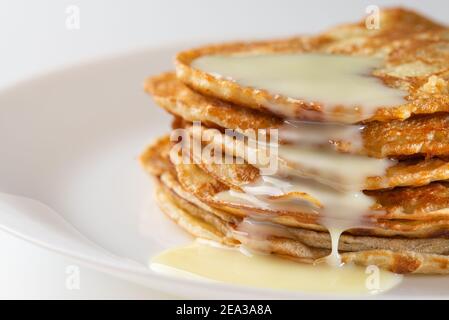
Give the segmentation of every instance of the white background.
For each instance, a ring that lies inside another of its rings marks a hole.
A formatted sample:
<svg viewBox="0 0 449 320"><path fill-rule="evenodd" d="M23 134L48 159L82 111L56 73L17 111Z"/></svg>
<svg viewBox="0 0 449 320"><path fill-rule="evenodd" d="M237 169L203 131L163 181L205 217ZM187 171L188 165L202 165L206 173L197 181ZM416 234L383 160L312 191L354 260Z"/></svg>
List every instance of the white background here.
<svg viewBox="0 0 449 320"><path fill-rule="evenodd" d="M386 1L342 0L338 1L250 0L228 0L224 1L204 0L70 0L0 0L0 87L9 86L21 80L70 64L107 54L177 42L202 41L208 42L221 39L249 39L292 35L319 31L338 23L360 20L368 5L391 6L405 6L416 9L442 23L448 23L449 4L448 0L420 1ZM89 269L81 266L81 290L66 290L66 267L74 263L0 231L0 298L168 298L166 296ZM80 30L70 30L66 28L67 8L70 4L80 8Z"/></svg>

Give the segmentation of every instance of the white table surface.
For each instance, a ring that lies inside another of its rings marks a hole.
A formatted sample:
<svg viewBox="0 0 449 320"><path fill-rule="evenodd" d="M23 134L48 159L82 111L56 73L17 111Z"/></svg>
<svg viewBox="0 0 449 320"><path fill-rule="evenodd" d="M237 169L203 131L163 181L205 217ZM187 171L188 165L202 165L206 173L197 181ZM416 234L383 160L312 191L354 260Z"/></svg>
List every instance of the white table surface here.
<svg viewBox="0 0 449 320"><path fill-rule="evenodd" d="M446 0L424 1L385 1L344 0L340 1L258 0L229 0L225 1L203 0L108 0L0 0L0 88L9 86L21 80L70 64L107 54L129 50L191 40L240 39L271 37L316 32L338 23L358 20L363 16L367 5L391 6L404 5L417 9L441 22L448 22L447 15L449 4ZM159 299L171 297L76 264L70 260L35 246L0 231L0 298L39 298L80 299L101 298ZM80 29L68 30L66 26L67 15L66 10L71 4L79 8ZM79 268L80 288L69 290L66 284L70 267Z"/></svg>

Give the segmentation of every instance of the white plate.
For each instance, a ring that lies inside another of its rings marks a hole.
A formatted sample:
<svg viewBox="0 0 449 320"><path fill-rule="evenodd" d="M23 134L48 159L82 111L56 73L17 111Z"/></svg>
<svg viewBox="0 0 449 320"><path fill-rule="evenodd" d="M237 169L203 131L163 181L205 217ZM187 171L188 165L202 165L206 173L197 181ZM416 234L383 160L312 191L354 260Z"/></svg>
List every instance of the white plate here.
<svg viewBox="0 0 449 320"><path fill-rule="evenodd" d="M151 181L139 166L136 158L146 145L159 135L169 131L170 117L157 107L142 90L144 78L172 68L171 62L173 55L179 48L163 48L149 50L108 58L56 72L17 85L0 93L0 227L32 242L84 262L96 268L180 297L197 298L312 298L313 296L300 292L285 292L175 279L156 274L147 268L150 257L166 248L191 241L190 237L161 214L153 202ZM428 277L409 277L399 287L380 297L389 298L448 297L449 277L432 276Z"/></svg>

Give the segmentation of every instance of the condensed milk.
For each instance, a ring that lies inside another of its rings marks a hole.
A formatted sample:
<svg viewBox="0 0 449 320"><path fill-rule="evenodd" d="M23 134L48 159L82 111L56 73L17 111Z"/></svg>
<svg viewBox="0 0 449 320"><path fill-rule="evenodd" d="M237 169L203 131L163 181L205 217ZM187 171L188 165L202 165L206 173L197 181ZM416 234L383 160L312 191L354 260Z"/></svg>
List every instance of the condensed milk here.
<svg viewBox="0 0 449 320"><path fill-rule="evenodd" d="M287 54L274 53L270 54L235 55L229 56L216 55L204 56L193 61L192 66L214 76L233 81L244 87L249 87L270 92L272 94L316 104L322 106L324 111L339 107L348 111L348 117L355 117L352 122L357 122L372 116L378 108L396 106L406 103L404 97L408 94L401 90L388 87L379 79L371 75L373 70L382 66L382 59L364 56L354 56L314 53L291 53ZM284 109L280 112L281 106L268 106L271 112L285 115L289 111ZM293 112L290 117L296 117Z"/></svg>
<svg viewBox="0 0 449 320"><path fill-rule="evenodd" d="M176 248L170 249L153 258L150 263L150 268L156 272L173 276L209 282L217 282L256 287L300 291L308 293L359 295L378 294L392 289L401 282L402 276L384 270L376 269L372 270L357 266L347 265L340 268L335 268L326 264L309 265L289 260L271 255L267 255L250 252L241 248L231 248L196 240L196 243Z"/></svg>

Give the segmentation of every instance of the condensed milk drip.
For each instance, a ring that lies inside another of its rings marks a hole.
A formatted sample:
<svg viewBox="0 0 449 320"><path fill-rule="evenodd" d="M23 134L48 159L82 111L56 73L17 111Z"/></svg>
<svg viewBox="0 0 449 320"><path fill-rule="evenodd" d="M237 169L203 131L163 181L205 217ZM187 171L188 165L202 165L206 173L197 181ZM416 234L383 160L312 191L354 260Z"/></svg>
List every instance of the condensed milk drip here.
<svg viewBox="0 0 449 320"><path fill-rule="evenodd" d="M340 265L340 258L338 252L338 244L340 236L344 231L352 228L367 226L366 215L371 214L371 210L374 200L363 193L365 181L369 177L383 176L387 168L394 165L397 161L336 152L330 148L318 148L313 145L319 138L312 139L312 132L318 133L320 124L306 124L307 129L302 128L297 121L294 127L289 126L290 135L293 135L293 128L298 127L298 137L302 137L301 143L277 144L277 153L279 160L279 169L272 175L261 175L259 179L248 184L241 186L243 192L230 189L219 193L214 196L217 201L268 210L275 212L283 211L315 214L320 217L320 223L329 229L332 239L332 252L327 261L333 265ZM361 131L359 127L334 125L330 127L325 126L324 133L320 139L339 138L343 137L352 141L361 141ZM225 152L232 152L248 161L247 154L266 153L263 149L268 147L261 144L252 144L257 146L257 150L252 150L251 143L243 147L244 142L239 141L240 147L232 150L225 145ZM250 162L254 167L263 168L259 164ZM282 127L279 135L282 136Z"/></svg>
<svg viewBox="0 0 449 320"><path fill-rule="evenodd" d="M316 53L293 53L289 54L274 53L270 54L235 55L231 56L216 55L204 56L193 61L192 66L217 77L234 81L242 86L265 90L271 93L324 106L324 111L330 111L336 107L343 107L345 111L338 116L349 122L355 123L368 118L380 107L398 106L407 103L404 99L406 92L388 87L380 80L372 75L373 70L382 66L382 60L374 57L336 55ZM267 106L273 113L285 115L288 110L284 106L273 105ZM292 109L290 118L296 117Z"/></svg>
<svg viewBox="0 0 449 320"><path fill-rule="evenodd" d="M238 239L242 236L248 239L255 239L259 241L263 241L268 239L271 237L279 237L288 238L292 236L291 232L286 227L269 222L259 221L254 219L248 218L244 218L242 222L238 224L236 229L232 231L235 237Z"/></svg>
<svg viewBox="0 0 449 320"><path fill-rule="evenodd" d="M369 223L363 218L370 212L370 208L374 203L373 199L367 196L362 191L344 192L339 192L329 187L308 179L294 178L279 178L268 176L261 176L258 181L242 187L244 192L232 190L223 191L215 195L215 199L222 202L277 211L286 211L315 214L319 215L321 224L328 228L332 239L332 252L328 260L333 265L339 265L338 243L341 233L350 228L366 226ZM291 194L300 193L307 195L303 197L281 197Z"/></svg>
<svg viewBox="0 0 449 320"><path fill-rule="evenodd" d="M253 144L258 148L251 148L251 143L237 142L238 147L233 149L225 143L224 147L225 151L244 159L252 165L260 169L261 175L259 179L241 187L243 192L232 190L224 191L215 195L215 199L222 202L274 211L284 211L316 214L320 219L320 223L328 229L332 238L332 253L327 261L333 265L340 265L338 246L341 233L351 228L366 226L365 216L370 213L374 200L363 193L364 185L368 177L380 177L384 175L387 168L393 165L395 161L337 152L332 148L316 146L331 145L335 141L350 141L349 151L358 151L363 148L362 125L347 125L332 123L331 111L337 107L340 108L339 120L354 123L369 118L381 107L395 106L404 104L405 91L388 87L372 74L373 70L382 66L382 60L374 57L350 56L310 53L273 54L262 54L223 56L206 56L196 59L193 63L193 67L218 77L233 81L242 86L267 91L272 94L319 104L325 112L324 119L328 122L306 122L287 119L279 129L279 139L285 143L276 145L277 158L279 162L278 170L274 174L268 175L262 171L264 167L258 163L250 162L248 155L265 154L267 149L273 145ZM267 107L274 113L286 115L286 107L272 105ZM296 116L292 110L291 119Z"/></svg>
<svg viewBox="0 0 449 320"><path fill-rule="evenodd" d="M332 146L335 142L340 141L351 142L347 151L354 153L363 149L363 145L362 132L365 126L361 125L350 125L338 123L319 122L292 120L286 120L283 125L279 128L279 138L280 140L290 144L299 144L307 146Z"/></svg>
<svg viewBox="0 0 449 320"><path fill-rule="evenodd" d="M331 148L323 148L311 145L312 143L303 142L292 144L266 143L261 141L251 142L252 138L248 136L248 140L240 139L236 140L230 139L221 139L223 146L222 150L227 154L233 155L262 170L273 166L263 162L259 162L258 159L266 159L271 160L274 152L277 162L275 163L277 168L269 175L292 176L306 178L317 181L327 186L330 186L339 191L359 191L364 189L364 185L368 177L382 176L388 168L397 163L397 161L386 159L380 159L354 154L337 152ZM350 129L354 135L349 138L353 141L357 141L361 139L361 135L360 130L354 130ZM216 131L221 135L216 129L205 129L204 132L211 133ZM279 129L279 136L282 136L283 128Z"/></svg>
<svg viewBox="0 0 449 320"><path fill-rule="evenodd" d="M285 162L283 170L288 174L295 175L306 178L311 178L321 183L332 187L338 190L354 191L355 190L363 190L365 181L369 177L384 175L386 169L397 162L387 159L379 159L358 155L335 152L334 150L322 149L299 145L280 145L278 148L278 156Z"/></svg>
<svg viewBox="0 0 449 320"><path fill-rule="evenodd" d="M261 221L257 220L257 216L253 218L245 218L237 227L233 232L234 237L243 243L251 243L253 248L259 248L262 252L263 250L264 243L273 237L288 238L294 237L294 235L287 227L269 222ZM344 222L340 224L340 228L334 227L329 229L331 240L331 245L332 251L330 255L324 259L327 264L334 267L340 267L343 265L338 252L338 244L341 234L345 231ZM322 260L318 260L316 264L320 263Z"/></svg>

